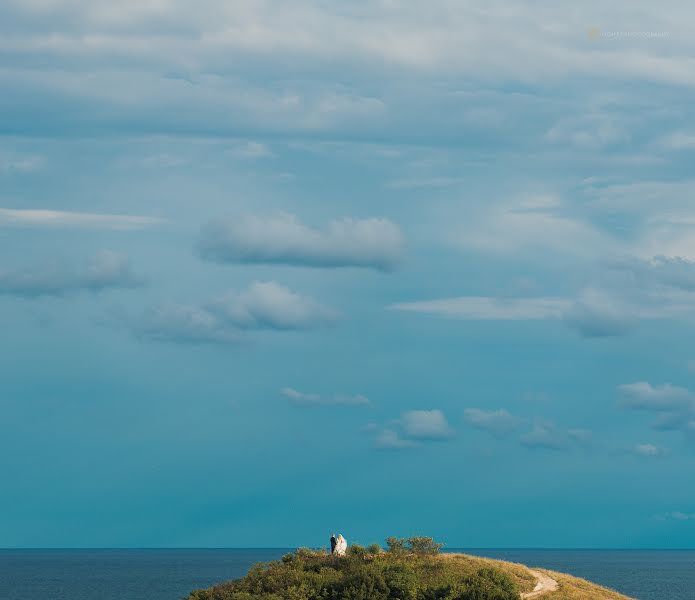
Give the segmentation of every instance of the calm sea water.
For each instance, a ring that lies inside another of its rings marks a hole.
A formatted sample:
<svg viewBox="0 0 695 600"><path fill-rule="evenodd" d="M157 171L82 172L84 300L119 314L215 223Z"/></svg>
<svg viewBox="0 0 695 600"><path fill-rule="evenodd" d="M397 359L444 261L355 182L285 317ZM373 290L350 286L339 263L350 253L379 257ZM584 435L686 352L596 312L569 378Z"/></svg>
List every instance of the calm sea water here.
<svg viewBox="0 0 695 600"><path fill-rule="evenodd" d="M288 549L181 549L177 550L0 550L0 600L178 600L194 589L244 575L253 563L280 558ZM640 600L695 600L695 551L595 550L538 550L460 549L466 552L567 572L608 586Z"/></svg>

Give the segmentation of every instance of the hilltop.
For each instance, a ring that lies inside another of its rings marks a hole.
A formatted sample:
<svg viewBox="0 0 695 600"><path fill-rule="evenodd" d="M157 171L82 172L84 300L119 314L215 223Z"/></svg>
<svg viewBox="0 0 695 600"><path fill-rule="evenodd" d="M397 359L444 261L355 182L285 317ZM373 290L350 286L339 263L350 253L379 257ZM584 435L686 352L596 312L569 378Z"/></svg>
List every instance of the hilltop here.
<svg viewBox="0 0 695 600"><path fill-rule="evenodd" d="M406 540L388 539L388 552L375 545L365 548L353 544L345 557L334 556L323 550L300 549L284 556L281 560L253 566L245 577L191 593L186 600L513 600L541 598L545 600L633 600L621 594L572 576L543 569L531 569L523 565L462 554L440 553L438 545L429 538L412 538Z"/></svg>

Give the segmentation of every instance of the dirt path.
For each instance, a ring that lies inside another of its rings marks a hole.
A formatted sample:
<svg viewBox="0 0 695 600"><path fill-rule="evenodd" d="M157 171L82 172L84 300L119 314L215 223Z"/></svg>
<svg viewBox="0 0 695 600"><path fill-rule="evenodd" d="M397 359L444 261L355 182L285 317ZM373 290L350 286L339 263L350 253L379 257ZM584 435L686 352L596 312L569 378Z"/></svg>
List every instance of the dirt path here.
<svg viewBox="0 0 695 600"><path fill-rule="evenodd" d="M530 573L537 578L537 583L533 591L524 593L521 593L521 599L529 599L536 598L544 594L558 589L558 582L547 575L539 571L529 569Z"/></svg>

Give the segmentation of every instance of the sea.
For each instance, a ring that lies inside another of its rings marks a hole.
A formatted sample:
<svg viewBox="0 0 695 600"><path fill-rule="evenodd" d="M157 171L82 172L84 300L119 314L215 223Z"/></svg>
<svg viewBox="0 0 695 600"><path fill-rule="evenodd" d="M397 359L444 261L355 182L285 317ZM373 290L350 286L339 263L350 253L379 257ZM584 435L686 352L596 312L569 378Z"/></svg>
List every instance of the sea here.
<svg viewBox="0 0 695 600"><path fill-rule="evenodd" d="M180 600L194 589L208 587L216 583L243 576L254 563L278 559L291 549L235 549L54 549L0 550L0 600ZM695 600L695 550L563 550L541 549L450 549L455 551L507 560L569 573L614 589L639 600Z"/></svg>

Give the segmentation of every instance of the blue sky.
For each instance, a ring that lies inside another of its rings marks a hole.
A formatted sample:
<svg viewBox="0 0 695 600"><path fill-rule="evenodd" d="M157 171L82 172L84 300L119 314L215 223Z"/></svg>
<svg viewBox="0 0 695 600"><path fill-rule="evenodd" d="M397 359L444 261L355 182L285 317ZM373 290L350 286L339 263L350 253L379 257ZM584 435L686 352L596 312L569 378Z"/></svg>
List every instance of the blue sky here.
<svg viewBox="0 0 695 600"><path fill-rule="evenodd" d="M573 6L474 2L392 3L249 2L105 1L10 1L0 6L0 333L0 475L0 546L287 546L324 544L333 530L366 544L391 535L430 534L454 547L692 547L695 542L695 210L694 48L690 11L679 4L638 2Z"/></svg>

